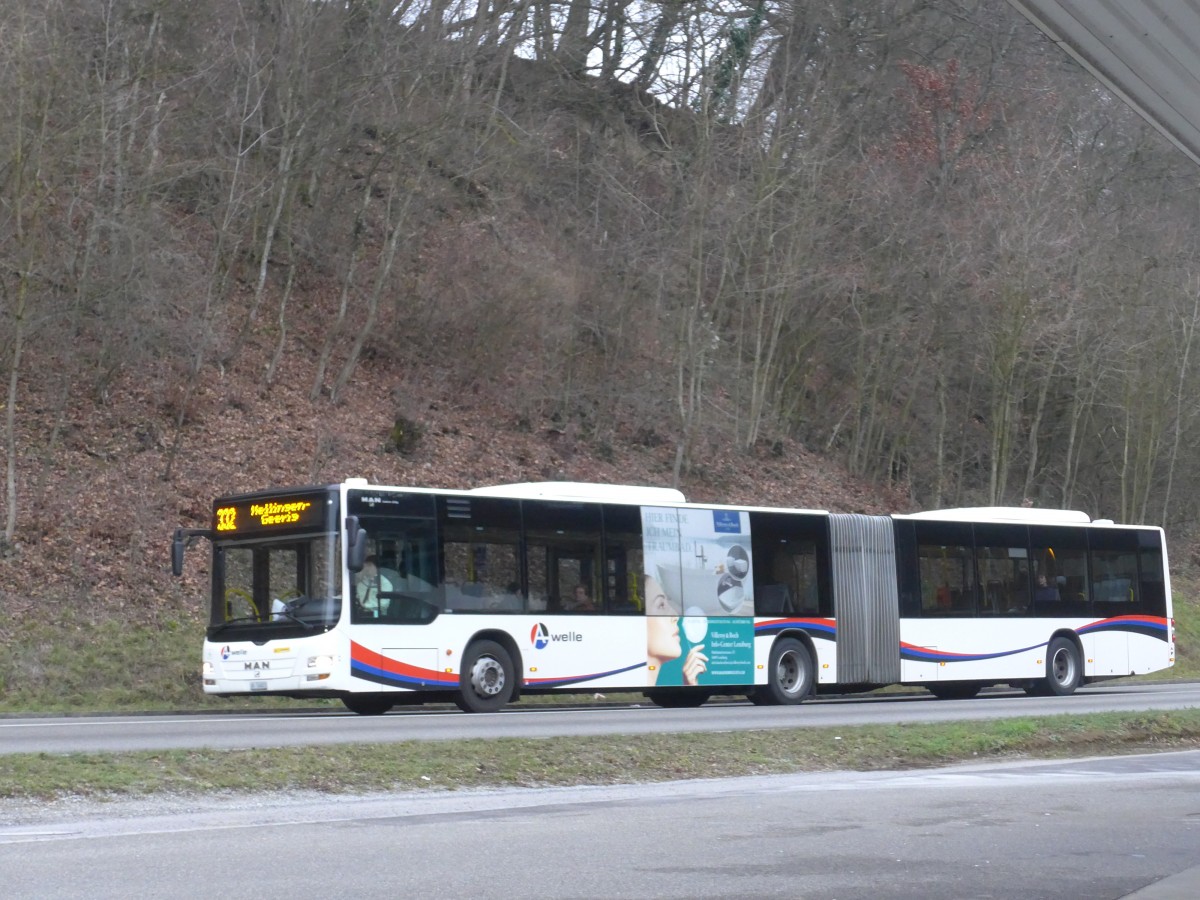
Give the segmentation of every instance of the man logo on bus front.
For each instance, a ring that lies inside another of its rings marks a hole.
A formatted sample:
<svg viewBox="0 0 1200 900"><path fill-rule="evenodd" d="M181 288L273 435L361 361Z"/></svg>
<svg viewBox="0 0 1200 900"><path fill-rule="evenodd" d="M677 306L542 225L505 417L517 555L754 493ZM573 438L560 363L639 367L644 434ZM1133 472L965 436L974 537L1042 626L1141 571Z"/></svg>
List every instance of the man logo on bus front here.
<svg viewBox="0 0 1200 900"><path fill-rule="evenodd" d="M536 649L544 649L549 643L549 633L547 627L542 623L538 623L531 629L531 641Z"/></svg>

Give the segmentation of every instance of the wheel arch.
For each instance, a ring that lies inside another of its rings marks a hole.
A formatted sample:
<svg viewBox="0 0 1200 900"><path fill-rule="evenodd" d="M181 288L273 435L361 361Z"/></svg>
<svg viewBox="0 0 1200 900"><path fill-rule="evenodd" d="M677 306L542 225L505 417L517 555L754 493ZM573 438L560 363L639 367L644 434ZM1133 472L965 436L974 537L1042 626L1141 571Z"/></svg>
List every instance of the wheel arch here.
<svg viewBox="0 0 1200 900"><path fill-rule="evenodd" d="M801 642L807 650L813 665L813 687L814 693L819 679L820 665L820 659L813 639L807 631L799 627L790 627L774 635L768 651L768 659L775 646L781 639L792 638Z"/></svg>
<svg viewBox="0 0 1200 900"><path fill-rule="evenodd" d="M1072 629L1063 627L1055 630L1048 638L1046 642L1046 647L1048 652L1050 644L1057 638L1061 637L1071 641L1074 645L1079 655L1079 659L1081 667L1085 667L1086 659L1081 639L1077 633Z"/></svg>
<svg viewBox="0 0 1200 900"><path fill-rule="evenodd" d="M816 695L817 671L817 660L810 637L797 629L790 629L775 636L771 644L766 669L766 681L752 689L747 696L756 705L790 706L799 704Z"/></svg>

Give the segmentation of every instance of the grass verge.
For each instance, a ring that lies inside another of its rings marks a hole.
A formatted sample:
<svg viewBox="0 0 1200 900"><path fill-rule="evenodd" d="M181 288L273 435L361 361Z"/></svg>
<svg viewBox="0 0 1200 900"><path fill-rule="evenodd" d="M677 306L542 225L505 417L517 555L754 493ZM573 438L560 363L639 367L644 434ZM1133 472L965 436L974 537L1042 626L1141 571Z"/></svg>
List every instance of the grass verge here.
<svg viewBox="0 0 1200 900"><path fill-rule="evenodd" d="M171 793L322 791L328 793L628 783L845 769L862 770L923 767L998 758L1058 758L1200 747L1200 709L1149 713L1117 713L939 724L814 728L727 733L403 743L222 751L212 750L90 754L23 754L0 756L0 798L43 799L84 796L102 799Z"/></svg>

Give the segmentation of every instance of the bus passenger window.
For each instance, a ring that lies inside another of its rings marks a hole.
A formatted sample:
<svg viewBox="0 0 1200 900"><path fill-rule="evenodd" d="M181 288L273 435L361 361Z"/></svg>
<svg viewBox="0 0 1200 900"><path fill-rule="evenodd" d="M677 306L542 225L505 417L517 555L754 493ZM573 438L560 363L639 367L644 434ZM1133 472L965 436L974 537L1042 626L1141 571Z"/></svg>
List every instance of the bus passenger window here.
<svg viewBox="0 0 1200 900"><path fill-rule="evenodd" d="M520 507L518 501L486 497L456 498L439 498L439 518L442 536L442 566L444 574L444 601L446 610L452 612L519 612L523 606L523 595L511 590L511 585L520 585Z"/></svg>
<svg viewBox="0 0 1200 900"><path fill-rule="evenodd" d="M1029 605L1028 552L1024 546L995 546L977 545L976 558L980 581L980 593L979 614L984 615L1010 615L1024 613Z"/></svg>
<svg viewBox="0 0 1200 900"><path fill-rule="evenodd" d="M638 506L606 505L602 507L604 562L602 581L603 594L594 599L609 613L637 615L642 613L645 604L641 595L640 575L644 570L641 514Z"/></svg>
<svg viewBox="0 0 1200 900"><path fill-rule="evenodd" d="M972 615L975 611L975 570L972 548L964 546L938 545L918 545L918 559L922 593L922 610L924 614L935 616L953 616Z"/></svg>
<svg viewBox="0 0 1200 900"><path fill-rule="evenodd" d="M757 512L751 515L752 551L755 563L754 606L756 615L813 617L831 614L831 592L828 587L828 571L823 572L826 589L822 590L823 568L827 569L827 538L823 522L807 517L785 517L774 514Z"/></svg>
<svg viewBox="0 0 1200 900"><path fill-rule="evenodd" d="M1035 575L1046 577L1045 589L1039 582L1035 584L1033 614L1039 616L1089 615L1091 610L1088 569L1087 535L1078 530L1050 526L1031 530L1031 545Z"/></svg>
<svg viewBox="0 0 1200 900"><path fill-rule="evenodd" d="M1095 602L1106 604L1132 606L1137 603L1136 588L1138 581L1138 574L1136 550L1131 548L1128 552L1101 550L1092 552L1092 562L1094 578L1093 593ZM1118 614L1124 610L1111 610Z"/></svg>
<svg viewBox="0 0 1200 900"><path fill-rule="evenodd" d="M1137 593L1138 599L1138 611L1151 615L1166 616L1166 592L1163 574L1163 560L1161 550L1156 543L1152 546L1142 548L1139 553L1140 561L1140 574ZM1144 532L1143 540L1147 543L1158 540L1158 533Z"/></svg>

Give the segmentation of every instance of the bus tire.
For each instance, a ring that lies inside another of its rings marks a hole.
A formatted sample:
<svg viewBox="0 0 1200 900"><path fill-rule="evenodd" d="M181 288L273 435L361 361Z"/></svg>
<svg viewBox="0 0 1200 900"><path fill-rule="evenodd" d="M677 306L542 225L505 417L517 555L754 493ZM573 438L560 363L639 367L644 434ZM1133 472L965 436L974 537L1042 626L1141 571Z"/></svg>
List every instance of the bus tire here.
<svg viewBox="0 0 1200 900"><path fill-rule="evenodd" d="M925 686L938 700L961 699L970 699L976 696L980 691L982 686L977 684L958 682L948 682L950 683L931 684Z"/></svg>
<svg viewBox="0 0 1200 900"><path fill-rule="evenodd" d="M380 694L353 694L341 697L343 704L349 711L359 715L376 716L385 714L395 705L390 695Z"/></svg>
<svg viewBox="0 0 1200 900"><path fill-rule="evenodd" d="M811 654L805 644L794 638L780 638L772 647L768 669L768 681L756 691L755 701L760 704L781 705L792 705L801 703L813 693L815 669Z"/></svg>
<svg viewBox="0 0 1200 900"><path fill-rule="evenodd" d="M460 690L455 699L456 705L465 712L494 712L503 707L514 693L516 678L511 656L505 648L495 641L482 640L470 645L464 655L460 678Z"/></svg>
<svg viewBox="0 0 1200 900"><path fill-rule="evenodd" d="M682 688L684 689L662 689L644 692L644 695L654 704L663 708L695 708L701 706L710 699L710 693L702 690Z"/></svg>
<svg viewBox="0 0 1200 900"><path fill-rule="evenodd" d="M1041 693L1048 695L1066 696L1072 694L1082 681L1082 668L1078 649L1072 641L1064 637L1057 637L1052 639L1048 645L1046 663L1046 676L1042 683Z"/></svg>

